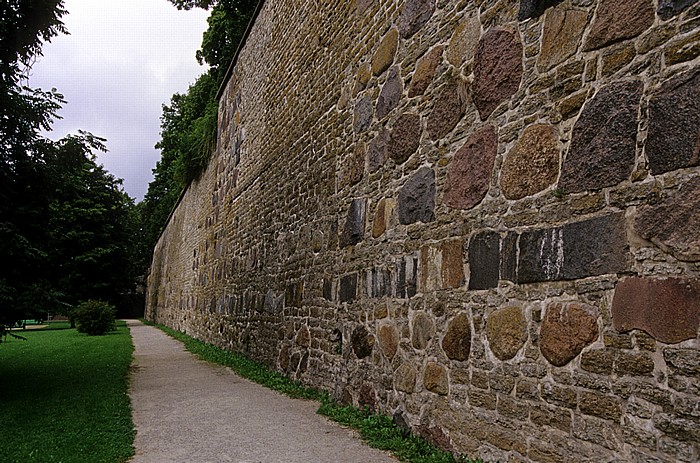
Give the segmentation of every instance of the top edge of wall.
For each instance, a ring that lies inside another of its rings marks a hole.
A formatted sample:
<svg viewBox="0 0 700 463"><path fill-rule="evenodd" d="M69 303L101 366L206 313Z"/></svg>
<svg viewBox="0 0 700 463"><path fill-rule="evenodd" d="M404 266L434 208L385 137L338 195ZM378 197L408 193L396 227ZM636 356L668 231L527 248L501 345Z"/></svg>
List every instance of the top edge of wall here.
<svg viewBox="0 0 700 463"><path fill-rule="evenodd" d="M217 92L216 100L220 99L227 85L237 62L239 55L249 36L258 15L265 3L265 0L259 0L247 27L244 35L228 68L224 78ZM189 183L187 187L183 188L166 221L164 226L159 235L158 240L159 242L162 235L189 188Z"/></svg>
<svg viewBox="0 0 700 463"><path fill-rule="evenodd" d="M220 99L225 89L232 74L241 51L245 45L258 16L265 3L265 0L258 0L256 7L248 24L245 32L240 42L228 68L224 78L217 92L216 100Z"/></svg>

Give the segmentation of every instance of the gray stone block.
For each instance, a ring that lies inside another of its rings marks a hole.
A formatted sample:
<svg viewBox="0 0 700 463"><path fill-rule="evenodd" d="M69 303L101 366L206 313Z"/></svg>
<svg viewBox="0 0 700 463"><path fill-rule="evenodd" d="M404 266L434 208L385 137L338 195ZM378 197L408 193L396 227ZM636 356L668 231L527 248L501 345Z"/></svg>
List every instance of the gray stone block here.
<svg viewBox="0 0 700 463"><path fill-rule="evenodd" d="M366 199L362 198L356 198L351 201L346 220L340 240L340 245L343 247L356 244L363 240L366 220Z"/></svg>
<svg viewBox="0 0 700 463"><path fill-rule="evenodd" d="M521 0L518 18L521 21L532 18L536 18L542 15L547 8L554 6L562 2L564 0Z"/></svg>
<svg viewBox="0 0 700 463"><path fill-rule="evenodd" d="M517 276L518 283L579 279L597 275L622 272L628 269L629 251L625 228L625 220L623 214L615 214L569 224L551 229L530 230L522 233L519 242L519 254Z"/></svg>
<svg viewBox="0 0 700 463"><path fill-rule="evenodd" d="M412 256L407 256L397 264L397 280L396 297L401 298L411 298L416 294L417 286L417 277L418 259Z"/></svg>
<svg viewBox="0 0 700 463"><path fill-rule="evenodd" d="M340 278L339 297L339 302L350 302L356 299L357 295L357 287L358 273L351 273Z"/></svg>
<svg viewBox="0 0 700 463"><path fill-rule="evenodd" d="M409 224L417 222L431 222L435 220L435 194L436 190L435 181L435 173L430 167L421 167L407 180L398 197L398 202L399 220L401 224Z"/></svg>
<svg viewBox="0 0 700 463"><path fill-rule="evenodd" d="M659 0L657 12L658 16L663 20L667 20L679 14L694 4L698 2L698 0Z"/></svg>
<svg viewBox="0 0 700 463"><path fill-rule="evenodd" d="M649 103L649 124L646 151L652 173L656 175L685 167L697 166L700 162L700 68L679 76L665 83L651 99Z"/></svg>
<svg viewBox="0 0 700 463"><path fill-rule="evenodd" d="M476 234L469 240L469 249L468 253L469 259L470 275L468 289L485 289L497 287L498 285L500 270L500 237L497 232L489 231Z"/></svg>
<svg viewBox="0 0 700 463"><path fill-rule="evenodd" d="M265 297L264 307L266 312L271 314L280 313L284 306L284 302L285 298L284 295L280 295L276 294L273 290L268 290ZM233 299L229 299L229 307L232 308Z"/></svg>
<svg viewBox="0 0 700 463"><path fill-rule="evenodd" d="M378 99L376 113L377 119L382 119L390 113L395 108L396 108L401 98L403 90L403 85L398 66L394 66L390 70L386 81L383 86Z"/></svg>
<svg viewBox="0 0 700 463"><path fill-rule="evenodd" d="M373 111L372 100L368 96L359 100L356 104L354 110L354 115L353 128L355 132L364 132L369 128L373 115Z"/></svg>
<svg viewBox="0 0 700 463"><path fill-rule="evenodd" d="M587 103L574 127L571 144L563 164L559 185L567 193L601 189L615 185L629 178L635 162L637 131L637 114L643 86L640 81L629 81L609 85L600 91L592 100Z"/></svg>

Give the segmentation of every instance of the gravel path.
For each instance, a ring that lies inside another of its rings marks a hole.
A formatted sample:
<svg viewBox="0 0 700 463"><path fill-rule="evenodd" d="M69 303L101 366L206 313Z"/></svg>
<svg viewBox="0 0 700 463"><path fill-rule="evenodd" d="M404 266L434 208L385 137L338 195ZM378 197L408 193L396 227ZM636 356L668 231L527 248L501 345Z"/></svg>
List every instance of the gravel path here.
<svg viewBox="0 0 700 463"><path fill-rule="evenodd" d="M316 414L318 402L291 399L240 377L227 368L201 361L185 350L182 344L169 337L156 328L131 320L129 324L135 348L130 392L137 435L135 441L136 454L131 463L221 463L225 462L248 463L302 463L327 462L350 463L389 463L398 461L386 453L366 447L354 433Z"/></svg>

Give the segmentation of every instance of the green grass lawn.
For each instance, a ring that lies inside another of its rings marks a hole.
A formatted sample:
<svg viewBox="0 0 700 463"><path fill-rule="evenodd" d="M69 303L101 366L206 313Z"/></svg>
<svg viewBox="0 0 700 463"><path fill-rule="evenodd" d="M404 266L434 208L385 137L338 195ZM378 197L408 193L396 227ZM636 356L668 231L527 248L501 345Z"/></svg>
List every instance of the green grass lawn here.
<svg viewBox="0 0 700 463"><path fill-rule="evenodd" d="M52 329L17 331L28 341L22 341L9 337L0 346L0 461L4 463L49 462L77 463L125 462L133 453L134 434L128 390L128 375L133 349L128 329L124 322L118 322L117 331L104 336L89 336L67 328L68 324L51 324Z"/></svg>

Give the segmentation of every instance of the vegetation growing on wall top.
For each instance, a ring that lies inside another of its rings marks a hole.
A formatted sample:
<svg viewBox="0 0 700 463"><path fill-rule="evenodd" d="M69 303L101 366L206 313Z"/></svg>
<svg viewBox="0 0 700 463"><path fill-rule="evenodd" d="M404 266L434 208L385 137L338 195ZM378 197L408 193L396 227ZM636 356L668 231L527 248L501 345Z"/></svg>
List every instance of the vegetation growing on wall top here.
<svg viewBox="0 0 700 463"><path fill-rule="evenodd" d="M144 233L149 255L182 191L203 172L216 145L217 115L218 110L217 91L224 79L228 67L245 33L246 28L257 4L257 0L169 0L179 9L212 8L208 22L209 26L203 37L201 49L196 52L198 62L211 66L184 94L174 94L169 105L164 105L161 120L161 139L156 146L161 152L161 158L154 170L154 180L149 184L149 188L141 207L144 220Z"/></svg>

